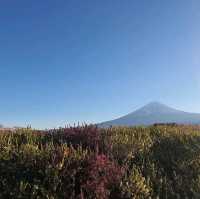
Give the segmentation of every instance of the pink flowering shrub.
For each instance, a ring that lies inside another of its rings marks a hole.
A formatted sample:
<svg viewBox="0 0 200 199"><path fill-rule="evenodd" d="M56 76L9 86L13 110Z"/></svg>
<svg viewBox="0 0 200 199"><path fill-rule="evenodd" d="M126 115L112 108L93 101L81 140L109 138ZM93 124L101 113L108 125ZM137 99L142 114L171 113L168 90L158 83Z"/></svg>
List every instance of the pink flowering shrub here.
<svg viewBox="0 0 200 199"><path fill-rule="evenodd" d="M54 141L52 142L57 145L68 143L66 144L71 144L72 146L76 148L80 146L80 145L84 148L88 148L92 150L94 150L98 152L98 148L100 140L100 133L99 129L95 126L91 125L87 125L83 126L74 127L62 128L48 131L48 134L46 134L46 139L50 141Z"/></svg>
<svg viewBox="0 0 200 199"><path fill-rule="evenodd" d="M99 155L92 157L89 159L87 171L88 177L85 184L82 187L84 191L86 196L85 198L105 199L115 197L113 196L117 194L117 187L119 187L120 181L123 175L123 169L110 160L104 155Z"/></svg>

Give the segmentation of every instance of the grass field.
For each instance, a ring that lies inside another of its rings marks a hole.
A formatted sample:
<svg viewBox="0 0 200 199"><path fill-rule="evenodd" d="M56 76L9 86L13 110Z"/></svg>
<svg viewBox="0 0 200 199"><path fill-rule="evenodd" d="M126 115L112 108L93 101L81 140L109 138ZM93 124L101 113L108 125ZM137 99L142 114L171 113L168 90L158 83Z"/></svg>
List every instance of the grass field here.
<svg viewBox="0 0 200 199"><path fill-rule="evenodd" d="M116 199L165 199L200 198L200 128L197 126L157 125L158 126L142 127L122 128L99 129L94 126L73 127L48 131L37 131L29 129L20 129L15 132L0 132L0 198L14 198L23 199L27 198L36 199L70 199L74 198L87 199L105 199L109 198Z"/></svg>

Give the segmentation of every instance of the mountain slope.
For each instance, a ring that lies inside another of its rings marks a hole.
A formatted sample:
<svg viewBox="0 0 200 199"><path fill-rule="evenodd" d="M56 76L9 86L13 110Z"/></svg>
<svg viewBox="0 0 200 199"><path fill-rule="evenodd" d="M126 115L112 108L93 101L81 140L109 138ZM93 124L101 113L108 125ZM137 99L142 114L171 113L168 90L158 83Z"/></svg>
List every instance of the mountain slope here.
<svg viewBox="0 0 200 199"><path fill-rule="evenodd" d="M145 125L150 125L156 123L168 123L189 124L200 124L200 114L194 113L188 113L183 111L177 110L160 103L156 102L152 102L137 110L129 114L114 120L109 121L99 124L100 127L119 126L124 126Z"/></svg>

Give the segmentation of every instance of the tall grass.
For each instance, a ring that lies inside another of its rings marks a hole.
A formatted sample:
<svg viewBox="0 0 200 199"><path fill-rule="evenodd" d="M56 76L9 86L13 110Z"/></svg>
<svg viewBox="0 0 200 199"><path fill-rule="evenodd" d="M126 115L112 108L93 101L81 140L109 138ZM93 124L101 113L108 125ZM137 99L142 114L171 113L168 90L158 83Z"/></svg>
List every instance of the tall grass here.
<svg viewBox="0 0 200 199"><path fill-rule="evenodd" d="M71 199L75 198L88 199L151 199L200 198L200 128L196 126L157 125L149 127L134 127L130 128L124 127L104 129L99 129L94 126L73 127L47 131L36 131L29 129L22 129L15 132L0 132L0 198L10 198L57 199Z"/></svg>

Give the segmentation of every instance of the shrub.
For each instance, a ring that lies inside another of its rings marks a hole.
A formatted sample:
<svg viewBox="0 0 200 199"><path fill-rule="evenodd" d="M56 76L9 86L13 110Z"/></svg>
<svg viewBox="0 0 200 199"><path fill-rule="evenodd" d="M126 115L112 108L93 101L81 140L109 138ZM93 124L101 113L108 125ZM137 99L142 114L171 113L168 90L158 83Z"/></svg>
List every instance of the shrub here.
<svg viewBox="0 0 200 199"><path fill-rule="evenodd" d="M137 127L127 128L123 127L106 129L99 129L95 126L72 127L47 131L36 131L29 129L20 129L15 132L0 132L0 198L12 198L21 199L25 198L42 199L87 199L153 199L200 198L200 126L159 125L148 127Z"/></svg>
<svg viewBox="0 0 200 199"><path fill-rule="evenodd" d="M86 198L92 198L101 199L114 198L114 195L117 195L117 189L119 186L123 173L123 169L118 166L113 162L108 159L105 155L96 155L98 156L91 157L88 162L88 166L87 171L88 176L86 182L82 187L86 196Z"/></svg>
<svg viewBox="0 0 200 199"><path fill-rule="evenodd" d="M123 180L121 184L121 198L128 199L139 199L150 198L150 194L151 190L150 186L148 184L148 180L143 177L141 173L136 167L129 171L128 171Z"/></svg>

